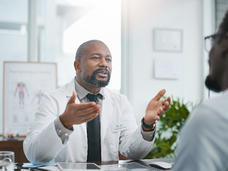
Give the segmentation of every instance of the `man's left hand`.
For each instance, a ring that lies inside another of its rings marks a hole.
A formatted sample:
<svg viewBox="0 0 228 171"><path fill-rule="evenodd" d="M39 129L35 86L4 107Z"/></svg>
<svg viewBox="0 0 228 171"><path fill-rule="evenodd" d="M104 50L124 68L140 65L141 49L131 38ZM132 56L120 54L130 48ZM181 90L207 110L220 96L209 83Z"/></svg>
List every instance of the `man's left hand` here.
<svg viewBox="0 0 228 171"><path fill-rule="evenodd" d="M155 123L157 121L155 120L160 120L160 116L167 111L170 107L170 97L164 100L160 100L161 97L165 94L166 90L164 89L162 90L160 90L158 94L150 101L146 109L146 113L144 117L144 121L147 125L151 125Z"/></svg>

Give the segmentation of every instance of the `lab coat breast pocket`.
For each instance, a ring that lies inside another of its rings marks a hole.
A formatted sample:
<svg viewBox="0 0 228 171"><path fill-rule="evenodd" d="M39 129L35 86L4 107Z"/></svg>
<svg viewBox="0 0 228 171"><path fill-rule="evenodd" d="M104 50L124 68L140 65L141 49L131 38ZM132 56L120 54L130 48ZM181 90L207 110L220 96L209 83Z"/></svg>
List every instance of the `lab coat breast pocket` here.
<svg viewBox="0 0 228 171"><path fill-rule="evenodd" d="M103 155L102 159L105 161L117 161L119 159L118 154L119 148L120 130L116 125L119 125L117 124L112 123L107 127L109 128L106 128L104 137L103 142L102 151L104 152Z"/></svg>
<svg viewBox="0 0 228 171"><path fill-rule="evenodd" d="M120 136L122 128L120 124L118 123L114 124L113 123L111 129L110 133L111 131L111 136L110 140L112 140L111 145L112 143L113 149L114 147L117 153L119 149L119 147Z"/></svg>

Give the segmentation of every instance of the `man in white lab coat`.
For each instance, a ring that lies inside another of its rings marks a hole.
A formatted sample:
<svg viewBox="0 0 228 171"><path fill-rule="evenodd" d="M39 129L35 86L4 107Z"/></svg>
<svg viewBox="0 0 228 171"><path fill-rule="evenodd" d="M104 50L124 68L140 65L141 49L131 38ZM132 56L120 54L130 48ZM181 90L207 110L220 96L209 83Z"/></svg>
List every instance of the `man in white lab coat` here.
<svg viewBox="0 0 228 171"><path fill-rule="evenodd" d="M102 42L98 40L91 40L84 43L78 48L74 64L76 75L73 81L63 87L42 96L39 109L36 113L35 121L29 133L24 142L24 151L27 158L33 163L54 161L79 162L119 161L119 152L124 156L133 159L139 159L144 157L151 149L155 132L156 120L160 120L159 116L169 109L170 98L159 100L165 94L165 90L161 90L149 103L146 109L144 118L141 125L137 126L133 110L126 97L116 92L110 90L104 87L109 83L112 67L112 56L107 46Z"/></svg>
<svg viewBox="0 0 228 171"><path fill-rule="evenodd" d="M205 40L212 40L212 47L209 54L209 74L206 79L206 85L208 89L217 92L223 92L223 94L217 97L210 99L206 101L197 108L193 112L185 125L182 131L180 136L180 140L178 144L176 161L173 169L171 170L178 171L228 171L228 161L227 163L228 155L228 89L228 20L228 12L227 12L219 28L218 32L212 35L205 37Z"/></svg>

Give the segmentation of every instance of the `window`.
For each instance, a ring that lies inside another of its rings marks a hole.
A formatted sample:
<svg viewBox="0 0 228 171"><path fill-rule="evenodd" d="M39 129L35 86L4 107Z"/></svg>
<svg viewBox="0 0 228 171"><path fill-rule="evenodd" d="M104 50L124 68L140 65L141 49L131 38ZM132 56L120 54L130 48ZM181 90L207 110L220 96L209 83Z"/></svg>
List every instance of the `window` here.
<svg viewBox="0 0 228 171"><path fill-rule="evenodd" d="M92 1L86 0L70 0L66 1L60 0L48 7L45 0L40 7L42 9L46 8L40 15L40 20L43 24L40 31L40 40L39 44L40 58L41 61L53 61L58 63L58 77L59 85L61 86L70 81L75 75L75 71L73 65L76 51L79 45L87 40L96 39L102 40L109 47L113 57L113 71L109 87L120 90L121 70L121 0L109 0L111 1L101 0Z"/></svg>

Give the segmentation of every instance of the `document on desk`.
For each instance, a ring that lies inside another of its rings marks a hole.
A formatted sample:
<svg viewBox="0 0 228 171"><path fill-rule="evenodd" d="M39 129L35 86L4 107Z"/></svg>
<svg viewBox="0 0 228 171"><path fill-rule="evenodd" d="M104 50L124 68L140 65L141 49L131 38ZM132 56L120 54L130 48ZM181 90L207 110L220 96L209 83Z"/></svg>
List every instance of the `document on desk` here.
<svg viewBox="0 0 228 171"><path fill-rule="evenodd" d="M149 163L146 163L152 167L161 169L168 170L172 168L172 163L167 162L163 161L153 161Z"/></svg>
<svg viewBox="0 0 228 171"><path fill-rule="evenodd" d="M49 163L41 163L37 164L33 163L23 163L22 167L25 168L34 168L39 167L52 166L56 166L56 163L52 162L54 163L50 162L47 162Z"/></svg>
<svg viewBox="0 0 228 171"><path fill-rule="evenodd" d="M31 163L24 163L22 166L19 162L17 165L16 163L16 168L20 170L23 169L21 170L25 169L29 169L31 171L61 171L61 168L58 168L58 164L56 163L41 163L37 164Z"/></svg>
<svg viewBox="0 0 228 171"><path fill-rule="evenodd" d="M95 170L100 169L100 167L93 163L79 163L63 162L59 162L57 163L49 164L45 163L41 164L34 164L28 163L23 166L26 166L22 168L25 168L30 169L32 171L71 171L78 170L76 171L89 170Z"/></svg>
<svg viewBox="0 0 228 171"><path fill-rule="evenodd" d="M139 171L146 171L151 170L147 167L149 166L144 166L136 162L127 162L125 163L114 164L106 165L101 165L101 169L104 170L120 171L130 170L134 170L132 169Z"/></svg>
<svg viewBox="0 0 228 171"><path fill-rule="evenodd" d="M95 170L100 169L100 167L94 163L78 163L62 162L58 162L57 164L59 169L61 170L59 171L65 170L63 171L68 170L66 171L75 170Z"/></svg>

